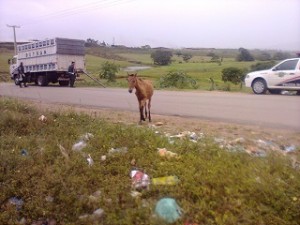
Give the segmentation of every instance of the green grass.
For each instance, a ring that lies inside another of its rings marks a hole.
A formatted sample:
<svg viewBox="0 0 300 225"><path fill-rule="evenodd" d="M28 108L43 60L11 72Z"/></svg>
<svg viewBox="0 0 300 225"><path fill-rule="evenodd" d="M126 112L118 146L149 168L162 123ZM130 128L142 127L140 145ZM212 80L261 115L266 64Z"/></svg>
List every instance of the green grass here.
<svg viewBox="0 0 300 225"><path fill-rule="evenodd" d="M159 135L146 126L111 124L101 119L84 114L77 114L73 111L57 112L40 111L14 100L1 97L0 102L0 208L0 224L15 224L23 217L30 224L40 218L54 219L60 224L107 224L111 225L154 224L165 224L153 216L156 202L163 197L173 197L184 211L181 219L174 224L182 224L188 220L201 224L300 224L300 173L291 166L288 158L281 155L271 154L266 157L254 157L242 152L230 152L220 149L209 136L196 143L185 140L178 140L172 145L164 135ZM134 158L136 162L136 167L146 172L151 178L172 175L178 176L180 183L173 186L150 186L150 190L143 190L140 198L134 198L130 195L131 189L130 171L134 167L130 164ZM73 144L77 142L80 136L88 132L94 135L87 143L87 147L80 152L71 150ZM104 209L105 216L95 222L88 219L79 219L80 216L91 213L98 208ZM164 159L157 155L157 148L163 147L178 154L180 158ZM7 204L7 199L18 195L25 202L18 212L13 205ZM110 148L127 147L129 152L123 154L107 155ZM99 199L93 201L88 197L97 191L102 191ZM89 166L84 155L91 154L94 161L94 166ZM42 113L47 117L47 122L37 120ZM65 147L68 157L63 155L58 145ZM28 152L27 156L20 155L23 148ZM101 161L102 154L107 156L106 161ZM46 200L50 195L54 201Z"/></svg>
<svg viewBox="0 0 300 225"><path fill-rule="evenodd" d="M6 49L0 48L0 78L0 82L3 81L8 81L10 80L9 71L8 59L10 59L12 57L13 53L14 52Z"/></svg>
<svg viewBox="0 0 300 225"><path fill-rule="evenodd" d="M236 62L233 55L237 52L233 50L215 50L218 54L225 55L222 64L214 63L210 62L210 57L204 56L211 50L185 50L193 55L193 56L188 63L183 62L182 58L175 55L173 57L173 63L167 66L154 66L151 57L151 51L147 50L135 49L102 48L87 48L86 53L86 69L94 78L99 79L99 74L102 64L106 61L114 62L115 64L120 65L121 69L117 76L118 78L116 83L110 83L105 80L100 81L107 86L114 87L125 87L127 86L125 78L128 74L124 69L129 66L136 65L152 65L152 68L146 70L138 71L139 76L149 78L154 82L156 89L160 86L158 83L160 78L172 71L182 71L186 73L198 82L198 90L211 90L211 84L209 78L213 78L215 82L215 86L216 90L222 90L241 92L250 92L250 89L244 87L240 90L240 85L226 84L222 81L222 70L227 67L235 67L249 69L251 65L257 62ZM13 55L13 51L5 48L0 48L0 74L3 81L8 81L10 80L7 60ZM85 75L81 75L81 81L76 84L78 86L100 86Z"/></svg>
<svg viewBox="0 0 300 225"><path fill-rule="evenodd" d="M213 78L215 82L217 90L226 90L229 85L231 91L247 92L251 91L247 88L240 89L239 85L230 84L226 84L222 81L222 70L227 67L231 67L231 66L243 69L249 69L251 65L256 62L237 62L232 58L224 58L222 64L214 63L210 62L210 57L195 55L193 57L188 63L183 62L181 58L175 55L173 57L173 63L167 66L154 66L149 52L141 52L143 53L136 52L118 53L114 52L124 60L120 61L113 59L105 59L97 56L87 55L87 70L98 76L101 66L102 62L108 61L113 62L121 66L121 70L118 74L118 76L121 80L115 84L107 84L110 86L118 86L125 87L126 83L122 79L127 75L127 72L122 70L125 68L132 65L152 65L152 68L145 70L139 71L138 73L141 77L145 77L154 81L156 88L159 87L158 83L160 78L165 75L172 71L181 71L185 72L194 79L198 82L198 89L203 90L210 90L211 86L209 78Z"/></svg>

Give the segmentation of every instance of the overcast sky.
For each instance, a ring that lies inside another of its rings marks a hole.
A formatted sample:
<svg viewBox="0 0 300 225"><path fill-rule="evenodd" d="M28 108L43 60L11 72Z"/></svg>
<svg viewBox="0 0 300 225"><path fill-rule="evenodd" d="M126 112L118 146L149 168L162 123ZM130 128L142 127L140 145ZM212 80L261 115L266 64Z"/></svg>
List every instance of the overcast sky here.
<svg viewBox="0 0 300 225"><path fill-rule="evenodd" d="M90 38L111 44L122 45L133 47L147 45L154 47L164 47L179 48L186 47L227 48L268 49L300 51L300 0L97 0L0 0L0 41L13 41L13 29L6 25L16 25L21 27L16 29L17 41L28 41L34 39L43 39L57 37L84 39Z"/></svg>

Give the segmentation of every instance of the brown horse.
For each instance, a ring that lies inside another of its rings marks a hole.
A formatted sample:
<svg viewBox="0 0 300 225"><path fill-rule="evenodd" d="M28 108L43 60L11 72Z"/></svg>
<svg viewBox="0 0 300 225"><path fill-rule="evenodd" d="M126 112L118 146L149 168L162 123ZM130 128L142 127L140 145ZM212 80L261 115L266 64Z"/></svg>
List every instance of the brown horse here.
<svg viewBox="0 0 300 225"><path fill-rule="evenodd" d="M127 79L129 88L128 90L131 94L134 88L136 89L136 95L139 103L140 117L140 123L146 119L148 117L150 123L151 121L151 115L150 111L151 105L151 100L153 93L153 86L150 80L143 80L137 77L137 74L128 74L128 78ZM145 110L145 115L144 112L144 108Z"/></svg>

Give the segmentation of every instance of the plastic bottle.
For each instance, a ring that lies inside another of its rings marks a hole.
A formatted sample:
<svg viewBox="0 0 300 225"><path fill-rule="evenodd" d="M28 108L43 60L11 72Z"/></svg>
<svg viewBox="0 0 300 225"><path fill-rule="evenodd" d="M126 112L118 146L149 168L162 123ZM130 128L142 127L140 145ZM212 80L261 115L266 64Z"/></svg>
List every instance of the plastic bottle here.
<svg viewBox="0 0 300 225"><path fill-rule="evenodd" d="M164 177L152 178L152 184L155 185L174 185L178 183L179 181L178 177L176 176L166 176Z"/></svg>
<svg viewBox="0 0 300 225"><path fill-rule="evenodd" d="M80 151L87 146L86 142L82 140L76 143L72 146L72 150L76 151Z"/></svg>
<svg viewBox="0 0 300 225"><path fill-rule="evenodd" d="M122 147L118 148L111 148L108 153L110 155L118 153L123 153L123 154L128 152L128 148L126 147Z"/></svg>

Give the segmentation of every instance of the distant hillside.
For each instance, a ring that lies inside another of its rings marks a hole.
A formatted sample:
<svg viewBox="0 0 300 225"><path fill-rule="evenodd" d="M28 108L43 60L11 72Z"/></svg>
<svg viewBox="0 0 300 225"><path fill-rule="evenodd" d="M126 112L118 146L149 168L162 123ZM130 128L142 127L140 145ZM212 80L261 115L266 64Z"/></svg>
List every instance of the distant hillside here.
<svg viewBox="0 0 300 225"><path fill-rule="evenodd" d="M14 50L14 43L12 42L0 42L0 48L5 48L9 50ZM27 42L17 42L17 45L22 44L29 43Z"/></svg>
<svg viewBox="0 0 300 225"><path fill-rule="evenodd" d="M106 59L110 59L122 61L128 61L123 57L119 55L123 53L146 54L150 55L151 53L160 49L161 50L172 51L174 55L181 54L190 54L193 56L207 56L216 55L220 57L227 58L235 58L239 53L239 49L221 49L213 48L190 48L174 49L159 47L161 48L141 47L136 47L116 46L118 45L112 46L104 46L96 45L85 47L87 54L101 57ZM296 52L286 51L254 49L248 49L249 53L253 55L255 59L259 60L267 55L273 56L279 53L284 56L282 58L294 57L298 56ZM0 46L1 52L8 52L14 50L14 42L0 42ZM16 44L23 44L29 42L19 42Z"/></svg>

